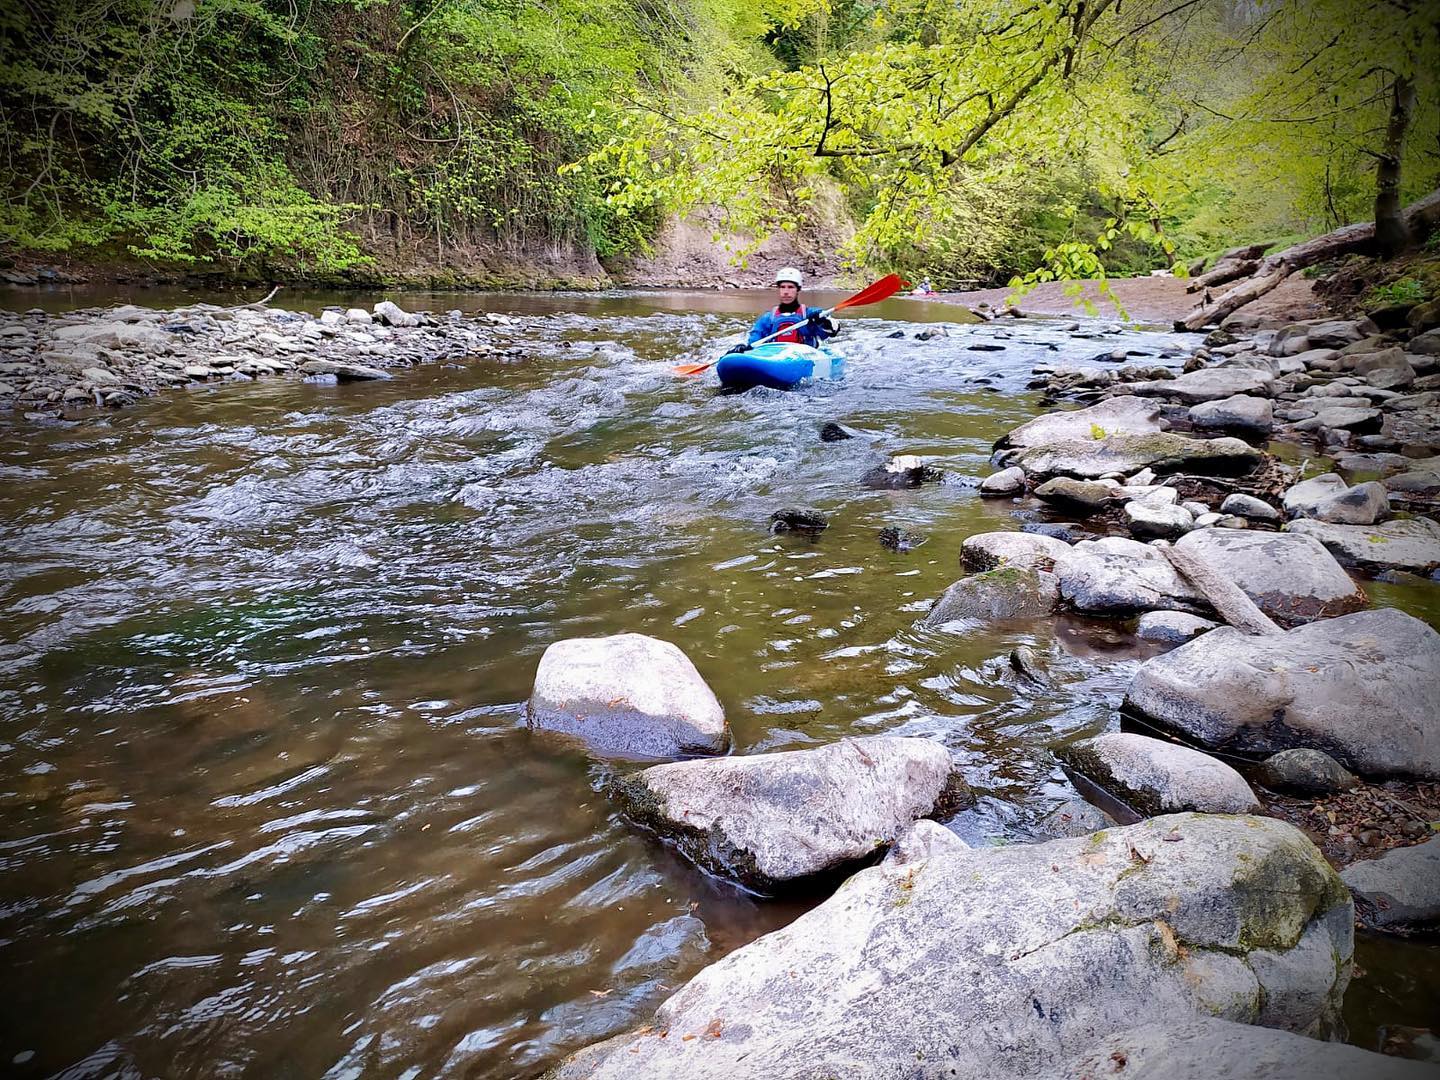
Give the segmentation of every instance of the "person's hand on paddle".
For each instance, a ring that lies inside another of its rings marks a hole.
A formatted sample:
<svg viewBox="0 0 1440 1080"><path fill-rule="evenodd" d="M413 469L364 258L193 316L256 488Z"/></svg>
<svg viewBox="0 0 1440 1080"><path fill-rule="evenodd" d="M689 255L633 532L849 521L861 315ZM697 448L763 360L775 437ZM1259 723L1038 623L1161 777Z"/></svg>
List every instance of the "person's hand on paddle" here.
<svg viewBox="0 0 1440 1080"><path fill-rule="evenodd" d="M728 349L725 355L733 355L742 354L750 351L751 346L747 343L741 342Z"/></svg>

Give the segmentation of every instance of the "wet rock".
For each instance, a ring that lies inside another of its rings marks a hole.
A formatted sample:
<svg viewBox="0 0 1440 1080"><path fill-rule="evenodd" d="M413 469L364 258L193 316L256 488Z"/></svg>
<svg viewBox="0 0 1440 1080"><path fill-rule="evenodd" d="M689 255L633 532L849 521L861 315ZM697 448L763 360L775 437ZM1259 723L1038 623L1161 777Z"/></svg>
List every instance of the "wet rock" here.
<svg viewBox="0 0 1440 1080"><path fill-rule="evenodd" d="M1109 733L1058 748L1054 753L1070 772L1079 774L1138 815L1147 817L1182 811L1217 813L1251 813L1260 807L1248 784L1233 768L1197 750L1142 735L1122 732Z"/></svg>
<svg viewBox="0 0 1440 1080"><path fill-rule="evenodd" d="M1005 566L1048 570L1055 561L1070 550L1067 543L1051 537L1025 532L999 531L975 534L962 540L960 556L962 566L969 572L985 571Z"/></svg>
<svg viewBox="0 0 1440 1080"><path fill-rule="evenodd" d="M1327 550L1314 539L1289 533L1213 529L1197 531L1176 542L1176 546L1200 557L1218 573L1237 584L1262 611L1286 624L1345 614L1363 609L1367 603L1366 594Z"/></svg>
<svg viewBox="0 0 1440 1080"><path fill-rule="evenodd" d="M943 325L933 325L925 328L917 332L914 336L915 340L922 341L928 341L933 339L946 338L950 336L948 331Z"/></svg>
<svg viewBox="0 0 1440 1080"><path fill-rule="evenodd" d="M1127 474L1148 466L1161 474L1179 471L1228 475L1243 475L1253 470L1263 459L1261 452L1233 437L1202 440L1166 433L1144 436L1113 436L1086 442L1061 442L1019 451L1016 461L1032 478L1045 479L1060 476L1094 479L1111 474Z"/></svg>
<svg viewBox="0 0 1440 1080"><path fill-rule="evenodd" d="M891 843L918 818L952 813L973 803L974 797L954 769L949 753L939 742L920 738L869 736L804 750L659 764L613 781L612 790L628 818L658 834L707 871L731 878L755 892L770 893L790 882L839 869L872 856Z"/></svg>
<svg viewBox="0 0 1440 1080"><path fill-rule="evenodd" d="M860 480L864 485L873 489L901 489L917 487L923 484L943 482L944 472L936 467L925 463L916 455L901 455L893 458L884 466L878 466L866 473Z"/></svg>
<svg viewBox="0 0 1440 1080"><path fill-rule="evenodd" d="M1137 627L1137 635L1141 640L1158 644L1177 645L1182 644L1205 632L1215 628L1219 624L1209 619L1179 611L1149 611L1140 617Z"/></svg>
<svg viewBox="0 0 1440 1080"><path fill-rule="evenodd" d="M930 819L921 819L914 822L900 833L882 861L883 866L905 866L942 855L970 850L970 845L946 827Z"/></svg>
<svg viewBox="0 0 1440 1080"><path fill-rule="evenodd" d="M819 434L821 441L829 443L848 440L854 438L853 433L843 426L834 422L827 422L821 428Z"/></svg>
<svg viewBox="0 0 1440 1080"><path fill-rule="evenodd" d="M1236 492L1227 496L1221 503L1220 511L1224 514L1233 514L1254 521L1280 522L1282 516L1277 509L1265 501L1242 493Z"/></svg>
<svg viewBox="0 0 1440 1080"><path fill-rule="evenodd" d="M1358 782L1355 776L1328 754L1312 748L1296 748L1282 751L1267 758L1257 769L1255 775L1258 782L1273 791L1304 796L1324 796L1353 788Z"/></svg>
<svg viewBox="0 0 1440 1080"><path fill-rule="evenodd" d="M672 643L638 634L621 634L607 637L563 639L550 645L542 656L526 711L530 727L578 737L600 753L636 758L723 753L729 744L729 731L719 702L686 655Z"/></svg>
<svg viewBox="0 0 1440 1080"><path fill-rule="evenodd" d="M1261 1078L1274 1080L1421 1080L1434 1072L1421 1063L1400 1060L1354 1046L1308 1038L1267 1027L1207 1018L1179 1024L1162 1022L1108 1036L1093 1050L1081 1056L1056 1076L1057 1080L1097 1080L1116 1077L1125 1080L1218 1080L1222 1078Z"/></svg>
<svg viewBox="0 0 1440 1080"><path fill-rule="evenodd" d="M1359 915L1367 924L1384 929L1424 929L1440 924L1440 835L1418 845L1393 849L1373 860L1357 861L1341 871L1341 878L1354 894Z"/></svg>
<svg viewBox="0 0 1440 1080"><path fill-rule="evenodd" d="M1126 708L1211 749L1266 755L1303 746L1321 749L1361 775L1440 777L1440 729L1432 720L1440 711L1440 636L1423 622L1394 609L1374 609L1303 625L1279 635L1250 636L1224 626L1140 665L1126 694Z"/></svg>
<svg viewBox="0 0 1440 1080"><path fill-rule="evenodd" d="M1440 1064L1440 1040L1432 1029L1406 1025L1390 1024L1380 1027L1378 1032L1381 1052L1391 1057L1435 1064Z"/></svg>
<svg viewBox="0 0 1440 1080"><path fill-rule="evenodd" d="M1287 527L1289 532L1314 538L1327 548L1340 564L1376 573L1391 570L1428 574L1440 568L1440 526L1426 518L1415 518L1374 525L1347 525L1308 520L1293 521Z"/></svg>
<svg viewBox="0 0 1440 1080"><path fill-rule="evenodd" d="M979 620L986 621L1041 617L1053 613L1060 599L1054 575L1028 567L1006 566L973 574L954 582L936 602L924 619L924 625L934 626L961 620Z"/></svg>
<svg viewBox="0 0 1440 1080"><path fill-rule="evenodd" d="M1115 827L1117 823L1108 813L1078 797L1067 800L1047 813L1035 826L1036 832L1042 837L1054 839L1085 837L1104 829Z"/></svg>
<svg viewBox="0 0 1440 1080"><path fill-rule="evenodd" d="M1146 544L1118 537L1108 537L1100 540L1079 542L1055 562L1054 571L1062 598L1078 611L1102 615L1121 615L1156 610L1196 611L1205 609L1203 598L1174 569L1162 553Z"/></svg>
<svg viewBox="0 0 1440 1080"><path fill-rule="evenodd" d="M1273 376L1268 369L1264 371L1231 366L1209 368L1182 375L1175 379L1132 384L1130 389L1133 394L1144 396L1163 396L1192 406L1205 402L1229 398L1236 395L1254 395L1269 396L1272 391Z"/></svg>
<svg viewBox="0 0 1440 1080"><path fill-rule="evenodd" d="M1044 664L1036 650L1030 646L1022 645L1012 650L1009 656L1010 667L1025 680L1035 685L1050 685L1052 680Z"/></svg>
<svg viewBox="0 0 1440 1080"><path fill-rule="evenodd" d="M889 526L879 530L878 539L882 546L897 552L907 552L919 546L925 542L925 537L921 534L895 526Z"/></svg>
<svg viewBox="0 0 1440 1080"><path fill-rule="evenodd" d="M1130 396L1117 396L1080 410L1047 413L1019 426L996 442L995 450L1023 449L1070 441L1094 441L1116 435L1139 435L1161 433L1158 405Z"/></svg>
<svg viewBox="0 0 1440 1080"><path fill-rule="evenodd" d="M1185 534L1193 527L1194 519L1190 512L1177 505L1151 505L1139 499L1126 504L1123 510L1128 528L1134 536L1145 539L1170 538Z"/></svg>
<svg viewBox="0 0 1440 1080"><path fill-rule="evenodd" d="M1048 537L1064 542L1068 545L1084 539L1095 539L1096 535L1080 527L1078 523L1066 522L1028 522L1021 525L1021 532Z"/></svg>
<svg viewBox="0 0 1440 1080"><path fill-rule="evenodd" d="M414 327L422 325L424 321L422 316L407 312L391 301L382 301L375 304L373 308L375 320L386 326L395 327Z"/></svg>
<svg viewBox="0 0 1440 1080"><path fill-rule="evenodd" d="M300 365L299 370L306 375L330 375L341 381L352 380L387 380L393 377L389 373L383 370L358 364L332 360L311 360Z"/></svg>
<svg viewBox="0 0 1440 1080"><path fill-rule="evenodd" d="M982 496L1010 496L1023 493L1026 480L1024 471L1017 467L1008 467L982 479L979 490Z"/></svg>
<svg viewBox="0 0 1440 1080"><path fill-rule="evenodd" d="M770 530L773 533L792 531L815 533L829 528L828 518L816 509L787 508L772 512Z"/></svg>
<svg viewBox="0 0 1440 1080"><path fill-rule="evenodd" d="M1203 402L1190 408L1190 418L1195 427L1205 430L1219 430L1254 437L1269 436L1273 427L1272 405L1269 399L1242 394L1212 401Z"/></svg>
<svg viewBox="0 0 1440 1080"><path fill-rule="evenodd" d="M1073 510L1087 516L1101 512L1120 499L1119 485L1113 481L1081 480L1061 475L1036 487L1034 491L1035 496L1043 501L1065 510Z"/></svg>
<svg viewBox="0 0 1440 1080"><path fill-rule="evenodd" d="M689 1080L758 1080L775 1077L960 1076L1001 1080L1062 1075L1065 1066L1110 1034L1152 1022L1174 1027L1188 1017L1216 1015L1244 1023L1257 1023L1275 1001L1287 1005L1270 1023L1321 1036L1334 1029L1353 954L1352 906L1344 887L1311 843L1289 825L1261 818L1185 814L1161 818L1080 838L949 853L906 866L878 866L858 873L824 903L703 970L660 1007L647 1026L582 1053L556 1071L555 1080L685 1076Z"/></svg>

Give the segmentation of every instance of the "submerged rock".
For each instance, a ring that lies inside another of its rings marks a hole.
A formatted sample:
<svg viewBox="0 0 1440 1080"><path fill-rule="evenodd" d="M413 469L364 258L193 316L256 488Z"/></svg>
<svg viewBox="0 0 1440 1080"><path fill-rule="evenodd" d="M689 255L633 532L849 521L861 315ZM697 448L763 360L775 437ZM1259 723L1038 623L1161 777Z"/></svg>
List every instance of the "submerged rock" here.
<svg viewBox="0 0 1440 1080"><path fill-rule="evenodd" d="M1026 567L1006 566L970 575L954 582L934 604L924 620L924 625L933 626L964 619L993 620L1041 617L1053 613L1060 599L1054 575Z"/></svg>
<svg viewBox="0 0 1440 1080"><path fill-rule="evenodd" d="M1197 531L1177 541L1176 547L1193 552L1222 575L1235 583L1267 614L1288 623L1339 615L1361 610L1368 604L1366 593L1323 546L1311 538L1289 533L1237 531L1228 528Z"/></svg>
<svg viewBox="0 0 1440 1080"><path fill-rule="evenodd" d="M907 552L924 543L926 538L921 534L895 526L887 526L879 531L878 538L882 546L897 552Z"/></svg>
<svg viewBox="0 0 1440 1080"><path fill-rule="evenodd" d="M1354 862L1341 872L1341 877L1354 894L1361 917L1367 924L1386 929L1422 929L1440 924L1440 835L1418 845L1393 849L1375 859Z"/></svg>
<svg viewBox="0 0 1440 1080"><path fill-rule="evenodd" d="M1055 561L1070 551L1070 546L1061 540L1048 536L1024 532L997 531L975 534L962 540L960 559L963 567L972 572L990 570L1002 567L1049 569Z"/></svg>
<svg viewBox="0 0 1440 1080"><path fill-rule="evenodd" d="M776 1077L960 1076L1001 1080L1062 1075L1067 1062L1094 1050L1106 1036L1149 1023L1177 1024L1187 1018L1213 1016L1325 1036L1334 1029L1353 954L1353 907L1342 883L1303 833L1281 822L1260 818L1183 814L1067 840L947 853L913 864L862 870L816 908L701 971L662 1005L647 1026L582 1052L555 1071L556 1080L686 1076L687 1080L769 1080Z"/></svg>
<svg viewBox="0 0 1440 1080"><path fill-rule="evenodd" d="M1353 788L1358 782L1354 776L1328 754L1311 748L1297 748L1279 752L1266 759L1256 770L1256 779L1264 786L1272 791L1309 796L1327 795Z"/></svg>
<svg viewBox="0 0 1440 1080"><path fill-rule="evenodd" d="M753 891L768 893L795 880L835 870L877 854L918 818L954 812L973 803L974 797L956 772L947 749L932 739L871 735L805 750L659 764L612 782L612 789L629 819L661 836L704 869L735 880Z"/></svg>
<svg viewBox="0 0 1440 1080"><path fill-rule="evenodd" d="M798 508L786 508L772 513L770 531L776 533L789 531L812 532L823 531L829 527L829 519L818 510Z"/></svg>
<svg viewBox="0 0 1440 1080"><path fill-rule="evenodd" d="M1259 809L1259 804L1246 781L1233 768L1197 750L1142 735L1122 732L1110 733L1058 748L1055 753L1068 769L1079 774L1140 816L1146 816L1190 810L1213 813L1248 813Z"/></svg>
<svg viewBox="0 0 1440 1080"><path fill-rule="evenodd" d="M335 360L311 360L300 365L299 370L306 375L327 375L343 381L348 380L364 381L373 380L387 380L393 378L388 372L363 365Z"/></svg>
<svg viewBox="0 0 1440 1080"><path fill-rule="evenodd" d="M1117 822L1106 812L1079 797L1068 800L1045 814L1035 826L1037 833L1044 837L1056 839L1088 836L1098 831L1116 826Z"/></svg>
<svg viewBox="0 0 1440 1080"><path fill-rule="evenodd" d="M1128 709L1212 749L1266 755L1298 747L1318 747L1361 775L1440 778L1440 728L1433 720L1440 712L1440 635L1421 621L1394 609L1374 609L1303 625L1279 635L1250 636L1224 626L1140 665L1124 699Z"/></svg>
<svg viewBox="0 0 1440 1080"><path fill-rule="evenodd" d="M1374 525L1342 525L1310 520L1295 520L1286 527L1290 533L1311 537L1324 545L1341 564L1373 572L1397 570L1428 574L1440 568L1440 525L1426 518L1415 518Z"/></svg>
<svg viewBox="0 0 1440 1080"><path fill-rule="evenodd" d="M530 727L578 737L600 753L639 758L721 753L729 746L729 730L719 701L685 654L672 643L634 633L606 637L565 639L551 644L541 658L526 711Z"/></svg>

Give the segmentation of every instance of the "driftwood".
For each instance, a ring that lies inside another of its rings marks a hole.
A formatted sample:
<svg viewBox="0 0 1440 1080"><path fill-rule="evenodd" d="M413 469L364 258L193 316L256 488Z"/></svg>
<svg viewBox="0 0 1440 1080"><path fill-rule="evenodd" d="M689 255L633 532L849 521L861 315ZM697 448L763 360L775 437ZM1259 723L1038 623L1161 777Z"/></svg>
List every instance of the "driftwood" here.
<svg viewBox="0 0 1440 1080"><path fill-rule="evenodd" d="M1208 323L1219 322L1238 309L1273 290L1295 271L1342 255L1373 250L1375 243L1375 227L1373 222L1349 225L1267 256L1259 262L1252 278L1235 285L1209 304L1202 303L1174 325L1177 331L1197 331ZM1440 188L1405 209L1403 216L1407 229L1418 242L1440 224Z"/></svg>
<svg viewBox="0 0 1440 1080"><path fill-rule="evenodd" d="M1243 245L1229 250L1222 254L1217 261L1217 266L1220 262L1233 261L1246 261L1260 258L1273 243L1272 240L1255 244Z"/></svg>
<svg viewBox="0 0 1440 1080"><path fill-rule="evenodd" d="M1225 622L1247 634L1258 635L1273 635L1283 633L1282 629L1258 608L1239 586L1221 574L1202 558L1192 551L1167 544L1158 544L1173 567L1200 592Z"/></svg>
<svg viewBox="0 0 1440 1080"><path fill-rule="evenodd" d="M1259 266L1259 259L1250 259L1245 261L1227 260L1220 261L1209 271L1192 278L1187 288L1187 292L1192 293L1211 286L1221 284L1253 274Z"/></svg>

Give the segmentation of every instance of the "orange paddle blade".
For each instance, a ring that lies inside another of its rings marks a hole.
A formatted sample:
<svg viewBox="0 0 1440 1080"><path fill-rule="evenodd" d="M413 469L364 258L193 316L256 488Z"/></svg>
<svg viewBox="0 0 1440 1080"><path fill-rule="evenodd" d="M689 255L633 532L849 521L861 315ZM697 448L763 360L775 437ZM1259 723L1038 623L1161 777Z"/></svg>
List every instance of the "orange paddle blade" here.
<svg viewBox="0 0 1440 1080"><path fill-rule="evenodd" d="M672 370L674 374L682 376L692 375L701 373L713 366L719 361L710 361L712 362L687 364L674 366Z"/></svg>
<svg viewBox="0 0 1440 1080"><path fill-rule="evenodd" d="M846 308L874 303L890 297L909 284L899 274L889 274L854 295L836 304L831 310L836 311Z"/></svg>

